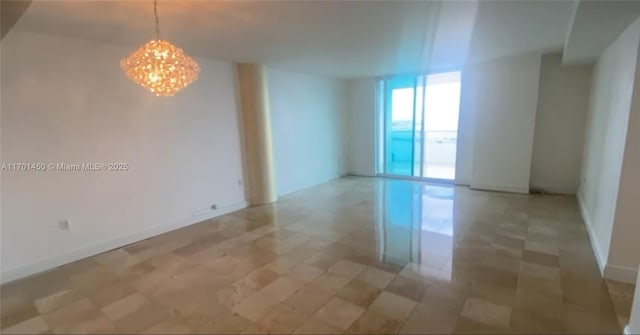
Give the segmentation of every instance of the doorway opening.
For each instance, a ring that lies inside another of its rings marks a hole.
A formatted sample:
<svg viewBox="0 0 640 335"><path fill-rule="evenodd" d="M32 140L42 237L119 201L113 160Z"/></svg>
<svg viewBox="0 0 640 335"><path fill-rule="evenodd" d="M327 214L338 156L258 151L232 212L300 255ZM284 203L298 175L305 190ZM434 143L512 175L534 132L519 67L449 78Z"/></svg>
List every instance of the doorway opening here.
<svg viewBox="0 0 640 335"><path fill-rule="evenodd" d="M405 75L382 79L378 83L378 91L381 126L380 130L379 152L380 162L379 171L381 175L427 179L452 182L455 178L455 169L461 82L461 73L456 71L421 75Z"/></svg>

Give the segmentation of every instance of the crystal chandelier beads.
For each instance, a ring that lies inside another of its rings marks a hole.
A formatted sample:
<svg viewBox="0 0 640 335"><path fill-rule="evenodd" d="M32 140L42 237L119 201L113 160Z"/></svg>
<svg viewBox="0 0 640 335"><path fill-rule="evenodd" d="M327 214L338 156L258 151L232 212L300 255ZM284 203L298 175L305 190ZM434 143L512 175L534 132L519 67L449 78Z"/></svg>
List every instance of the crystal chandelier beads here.
<svg viewBox="0 0 640 335"><path fill-rule="evenodd" d="M156 35L156 39L148 42L135 51L125 59L121 60L121 67L129 79L148 89L157 96L172 96L197 79L200 69L199 65L190 57L184 54L183 50L160 38L159 27L159 20L157 10L157 0L153 0Z"/></svg>
<svg viewBox="0 0 640 335"><path fill-rule="evenodd" d="M129 56L121 61L121 66L128 78L142 86L159 96L172 96L197 79L200 69L198 64L190 57L184 54L183 50L164 40L152 40L145 44L135 51Z"/></svg>

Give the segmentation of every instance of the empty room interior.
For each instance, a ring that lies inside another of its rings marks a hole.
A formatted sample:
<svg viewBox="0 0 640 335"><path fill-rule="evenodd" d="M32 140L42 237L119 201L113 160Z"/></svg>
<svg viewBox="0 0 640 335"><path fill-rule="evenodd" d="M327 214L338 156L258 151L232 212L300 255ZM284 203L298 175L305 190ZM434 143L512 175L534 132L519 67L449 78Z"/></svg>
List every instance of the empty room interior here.
<svg viewBox="0 0 640 335"><path fill-rule="evenodd" d="M0 57L0 333L5 334L533 334L640 334L640 277L640 1L529 0L513 1L317 1L1 1Z"/></svg>

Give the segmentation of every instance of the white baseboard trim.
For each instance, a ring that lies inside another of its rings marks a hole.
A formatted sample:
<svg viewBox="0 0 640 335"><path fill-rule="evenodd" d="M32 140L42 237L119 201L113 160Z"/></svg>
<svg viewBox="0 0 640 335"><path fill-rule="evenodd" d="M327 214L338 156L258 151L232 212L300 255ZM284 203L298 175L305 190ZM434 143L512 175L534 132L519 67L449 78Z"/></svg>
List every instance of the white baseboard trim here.
<svg viewBox="0 0 640 335"><path fill-rule="evenodd" d="M537 189L542 190L551 194L573 195L576 195L577 193L576 189L573 187L561 187L550 185L531 185L530 189Z"/></svg>
<svg viewBox="0 0 640 335"><path fill-rule="evenodd" d="M635 284L638 272L638 270L633 268L624 267L608 264L607 264L604 271L604 278L610 279L622 282L631 284Z"/></svg>
<svg viewBox="0 0 640 335"><path fill-rule="evenodd" d="M133 243L193 224L239 210L247 207L247 202L245 201L222 207L216 210L212 210L197 216L191 216L173 223L153 227L131 234L124 235L78 248L67 253L46 258L36 262L22 266L6 270L2 269L0 273L0 283L4 283L22 278L82 259Z"/></svg>
<svg viewBox="0 0 640 335"><path fill-rule="evenodd" d="M598 244L592 222L586 209L580 192L577 192L577 198L582 217L588 232L591 243L602 277L609 279L627 283L635 284L638 272L638 269L625 267L609 264Z"/></svg>
<svg viewBox="0 0 640 335"><path fill-rule="evenodd" d="M283 197L314 187L318 186L322 184L331 182L347 176L349 176L348 172L347 174L339 174L326 178L321 179L310 184L302 185L304 186L299 186L296 188L292 190L283 191L282 193L278 193L278 197ZM280 190L277 191L280 192Z"/></svg>
<svg viewBox="0 0 640 335"><path fill-rule="evenodd" d="M376 177L376 175L374 174L361 173L349 172L346 176L364 177Z"/></svg>
<svg viewBox="0 0 640 335"><path fill-rule="evenodd" d="M472 183L470 186L471 189L481 190L494 191L513 193L517 193L528 194L529 192L529 187L524 187L509 185L494 185L476 184Z"/></svg>
<svg viewBox="0 0 640 335"><path fill-rule="evenodd" d="M576 195L581 214L587 230L590 240L593 251L601 273L601 275L603 278L605 274L605 270L607 263L605 258L600 248L596 238L591 219L584 205L581 193L579 191Z"/></svg>

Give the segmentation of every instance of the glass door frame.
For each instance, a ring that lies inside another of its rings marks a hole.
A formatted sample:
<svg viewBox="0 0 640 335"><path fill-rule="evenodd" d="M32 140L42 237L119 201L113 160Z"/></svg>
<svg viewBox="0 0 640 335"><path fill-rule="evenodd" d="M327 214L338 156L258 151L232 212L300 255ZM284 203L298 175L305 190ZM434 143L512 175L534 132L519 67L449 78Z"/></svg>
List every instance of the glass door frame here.
<svg viewBox="0 0 640 335"><path fill-rule="evenodd" d="M375 156L376 166L375 168L376 176L400 179L423 181L450 185L456 183L456 178L451 179L447 179L424 177L421 166L420 176L414 176L413 173L415 162L412 162L412 172L410 176L390 173L385 173L385 168L387 153L386 138L387 134L386 129L390 113L386 113L387 108L391 104L385 100L387 88L387 81L393 78L414 76L414 89L417 89L418 76L423 76L424 80L422 91L422 105L421 132L424 133L425 119L425 98L428 75L452 72L459 72L461 89L459 94L462 95L462 85L463 71L459 68L449 68L435 71L425 72L415 72L400 74L381 76L375 78L375 103L376 123L375 127L376 145ZM420 143L421 157L424 158L424 136L420 135ZM414 92L413 117L415 121L416 109L416 95ZM415 138L412 145L412 156L414 155L415 149ZM412 131L415 135L415 122L412 122ZM458 112L460 115L460 107L462 104L462 96L460 96L460 104ZM459 131L460 118L458 121L458 129Z"/></svg>
<svg viewBox="0 0 640 335"><path fill-rule="evenodd" d="M398 80L394 84L390 80L380 81L385 83L383 90L383 96L392 96L392 92L397 89L413 89L413 93L411 107L411 138L410 161L409 175L391 174L391 175L407 177L415 175L416 146L416 140L415 138L416 132L417 98L418 76L395 76L391 78ZM384 124L383 127L383 144L384 152L383 167L382 171L386 171L390 170L389 164L390 160L389 153L386 148L392 143L387 137L391 131L392 105L392 100L383 98L382 103L383 111L382 116ZM424 104L423 104L421 113L424 111Z"/></svg>

